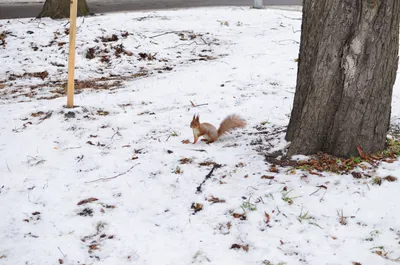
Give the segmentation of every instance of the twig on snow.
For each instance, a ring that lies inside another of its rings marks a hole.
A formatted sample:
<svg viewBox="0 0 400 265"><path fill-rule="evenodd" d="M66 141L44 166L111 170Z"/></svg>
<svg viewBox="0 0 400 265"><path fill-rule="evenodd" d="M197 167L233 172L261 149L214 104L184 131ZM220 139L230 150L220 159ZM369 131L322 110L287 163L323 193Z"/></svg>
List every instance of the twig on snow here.
<svg viewBox="0 0 400 265"><path fill-rule="evenodd" d="M292 29L293 33L301 32L301 30L295 30L293 26L292 25Z"/></svg>
<svg viewBox="0 0 400 265"><path fill-rule="evenodd" d="M280 15L282 16L289 19L294 20L302 20L302 18L294 18L286 16L282 14Z"/></svg>
<svg viewBox="0 0 400 265"><path fill-rule="evenodd" d="M118 126L116 131L113 127L112 130L116 133L114 133L111 138L112 140L115 136L116 135L121 136L119 137L123 136L121 135L119 127Z"/></svg>
<svg viewBox="0 0 400 265"><path fill-rule="evenodd" d="M192 107L196 107L208 105L208 103L198 104L196 104L191 101L190 102L192 106Z"/></svg>
<svg viewBox="0 0 400 265"><path fill-rule="evenodd" d="M282 42L291 41L296 44L299 44L301 42L291 39L284 39L286 40L274 41L272 42L279 44Z"/></svg>
<svg viewBox="0 0 400 265"><path fill-rule="evenodd" d="M11 172L11 171L7 162L6 160L5 162L9 172Z"/></svg>
<svg viewBox="0 0 400 265"><path fill-rule="evenodd" d="M204 180L203 181L196 189L196 193L201 193L202 191L202 186L206 181L207 179L211 178L212 174L214 171L214 170L219 168L223 165L219 164L214 164L214 165L210 172L206 175Z"/></svg>
<svg viewBox="0 0 400 265"><path fill-rule="evenodd" d="M195 41L192 42L187 44L188 43L179 44L175 46L167 48L167 49L176 48L180 46L191 46L192 44L201 45L208 45L206 44L200 44Z"/></svg>
<svg viewBox="0 0 400 265"><path fill-rule="evenodd" d="M202 149L189 149L189 150L201 152L208 152L206 150Z"/></svg>
<svg viewBox="0 0 400 265"><path fill-rule="evenodd" d="M116 176L105 178L101 178L96 180L85 182L85 184L90 183L98 182L99 181L104 181L102 182L117 178L118 177L126 174L131 171L134 167L140 164L139 162L138 164L136 164L132 166L126 171L122 173L117 174Z"/></svg>
<svg viewBox="0 0 400 265"><path fill-rule="evenodd" d="M148 37L150 38L154 38L169 34L173 34L179 32L177 31L169 31L171 32L166 32L152 36Z"/></svg>
<svg viewBox="0 0 400 265"><path fill-rule="evenodd" d="M65 254L64 254L60 248L61 247L57 247L61 253L64 257L66 259L67 258Z"/></svg>

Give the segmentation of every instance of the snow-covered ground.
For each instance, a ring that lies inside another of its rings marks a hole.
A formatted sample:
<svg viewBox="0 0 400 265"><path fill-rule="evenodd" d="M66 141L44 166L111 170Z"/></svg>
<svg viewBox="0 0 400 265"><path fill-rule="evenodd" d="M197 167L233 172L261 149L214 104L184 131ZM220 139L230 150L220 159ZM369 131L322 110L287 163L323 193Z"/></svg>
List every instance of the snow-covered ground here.
<svg viewBox="0 0 400 265"><path fill-rule="evenodd" d="M46 1L44 0L0 0L0 4L17 4L34 3L43 3ZM113 0L88 0L86 1L90 4L91 3L111 2L128 2L137 1L135 0L121 0L117 1Z"/></svg>
<svg viewBox="0 0 400 265"><path fill-rule="evenodd" d="M301 19L301 13L274 9L254 10L247 8L209 8L203 9L116 14L79 19L76 77L78 81L74 111L62 107L67 102L62 90L67 74L68 35L66 21L18 19L0 21L0 34L5 31L4 46L0 45L0 140L0 264L72 264L147 264L185 265L190 264L291 264L319 265L324 264L397 264L400 256L400 232L399 181L373 185L371 178L356 179L350 174L324 173L320 176L297 170L273 169L256 150L261 143L272 151L285 146L283 131L288 122L295 88ZM216 125L229 113L240 113L248 123L247 128L235 132L210 145L200 142L195 145L181 143L193 136L189 124L194 113L200 114L200 119ZM367 169L372 177L400 176L400 162L396 161ZM392 113L394 120L400 116L399 98L400 82L395 85ZM214 165L201 162L215 162L223 166L214 170L211 178L204 180ZM204 179L200 192L195 192Z"/></svg>

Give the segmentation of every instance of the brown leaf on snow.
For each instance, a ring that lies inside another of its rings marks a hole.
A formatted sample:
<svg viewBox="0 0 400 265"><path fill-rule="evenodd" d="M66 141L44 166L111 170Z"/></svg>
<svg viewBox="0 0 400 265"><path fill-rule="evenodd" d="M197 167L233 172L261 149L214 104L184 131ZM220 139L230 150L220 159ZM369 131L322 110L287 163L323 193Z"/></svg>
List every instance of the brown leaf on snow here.
<svg viewBox="0 0 400 265"><path fill-rule="evenodd" d="M393 182L397 181L397 178L393 176L389 175L389 176L382 178L385 180L390 181L388 182Z"/></svg>
<svg viewBox="0 0 400 265"><path fill-rule="evenodd" d="M181 164L189 164L193 163L193 159L189 158L184 158L186 157L182 158L179 160L180 165Z"/></svg>
<svg viewBox="0 0 400 265"><path fill-rule="evenodd" d="M319 185L316 187L320 188L327 189L327 186L323 185Z"/></svg>
<svg viewBox="0 0 400 265"><path fill-rule="evenodd" d="M270 172L276 173L279 172L278 167L277 169L276 165L271 165L269 169L269 173Z"/></svg>
<svg viewBox="0 0 400 265"><path fill-rule="evenodd" d="M244 167L246 165L242 162L240 162L236 165L235 166L235 167L240 168Z"/></svg>
<svg viewBox="0 0 400 265"><path fill-rule="evenodd" d="M90 245L89 246L90 251L91 250L95 250L99 249L98 244L92 244Z"/></svg>
<svg viewBox="0 0 400 265"><path fill-rule="evenodd" d="M265 212L265 216L266 218L265 222L268 224L270 221L270 215L269 214Z"/></svg>
<svg viewBox="0 0 400 265"><path fill-rule="evenodd" d="M35 112L30 115L33 117L38 117L44 114L44 112L42 111L37 111L39 112Z"/></svg>
<svg viewBox="0 0 400 265"><path fill-rule="evenodd" d="M242 220L246 220L247 219L245 214L234 213L232 214L234 218Z"/></svg>
<svg viewBox="0 0 400 265"><path fill-rule="evenodd" d="M309 173L313 175L316 175L322 177L323 175L319 173L314 171L310 171Z"/></svg>
<svg viewBox="0 0 400 265"><path fill-rule="evenodd" d="M241 245L237 244L232 244L231 249L240 249L241 247Z"/></svg>
<svg viewBox="0 0 400 265"><path fill-rule="evenodd" d="M76 205L81 205L96 201L99 199L92 197L91 198L85 199L77 203L79 204Z"/></svg>
<svg viewBox="0 0 400 265"><path fill-rule="evenodd" d="M190 144L190 140L186 140L188 139L180 141L184 144Z"/></svg>
<svg viewBox="0 0 400 265"><path fill-rule="evenodd" d="M33 212L32 215L39 215L41 213L37 211L35 212Z"/></svg>
<svg viewBox="0 0 400 265"><path fill-rule="evenodd" d="M352 262L353 265L363 265L361 263L357 262Z"/></svg>
<svg viewBox="0 0 400 265"><path fill-rule="evenodd" d="M191 208L192 209L194 210L194 213L196 213L202 210L203 208L203 204L199 203L192 203Z"/></svg>
<svg viewBox="0 0 400 265"><path fill-rule="evenodd" d="M216 162L210 161L203 161L205 162L201 162L200 161L199 166L213 166L217 163Z"/></svg>
<svg viewBox="0 0 400 265"><path fill-rule="evenodd" d="M274 176L270 176L265 175L261 176L261 179L267 179L271 180L275 178Z"/></svg>
<svg viewBox="0 0 400 265"><path fill-rule="evenodd" d="M352 176L357 179L361 179L362 178L362 174L358 172L351 172Z"/></svg>
<svg viewBox="0 0 400 265"><path fill-rule="evenodd" d="M140 58L139 60L147 60L149 61L156 60L156 57L155 57L157 53L153 54L153 55L150 53L138 53L138 54Z"/></svg>
<svg viewBox="0 0 400 265"><path fill-rule="evenodd" d="M105 36L100 37L101 41L104 42L113 42L118 40L119 39L117 35L116 34L112 34L112 35L108 37L103 37Z"/></svg>
<svg viewBox="0 0 400 265"><path fill-rule="evenodd" d="M5 40L7 36L8 33L9 35L9 32L8 31L4 31L0 33L0 45L3 46L4 49L6 46L6 42Z"/></svg>
<svg viewBox="0 0 400 265"><path fill-rule="evenodd" d="M59 264L63 264L65 262L61 259L58 259Z"/></svg>
<svg viewBox="0 0 400 265"><path fill-rule="evenodd" d="M249 247L248 245L232 244L231 248L229 249L242 249L247 252L248 252L249 248Z"/></svg>
<svg viewBox="0 0 400 265"><path fill-rule="evenodd" d="M217 203L225 203L226 201L222 199L217 198L217 197L212 196L206 200L210 201L208 202Z"/></svg>

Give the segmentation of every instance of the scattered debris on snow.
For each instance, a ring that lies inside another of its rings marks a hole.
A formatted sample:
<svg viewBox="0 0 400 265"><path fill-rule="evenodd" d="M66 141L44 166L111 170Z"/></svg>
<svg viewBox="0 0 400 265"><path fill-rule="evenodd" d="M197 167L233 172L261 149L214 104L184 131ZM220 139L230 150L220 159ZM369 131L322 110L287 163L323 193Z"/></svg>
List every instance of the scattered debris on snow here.
<svg viewBox="0 0 400 265"><path fill-rule="evenodd" d="M287 143L284 137L295 89L301 20L301 12L272 9L221 8L116 14L79 19L76 74L76 108L64 109L68 38L65 20L1 20L0 55L2 66L0 73L1 134L0 149L0 210L3 217L0 221L0 264L241 264L281 265L286 264L398 264L400 253L400 208L397 200L400 187L400 163L395 157L400 116L399 83L395 85L393 101L392 151L376 159L366 153L364 158L345 161L322 155L321 159L299 156L292 160L282 160ZM224 136L214 143L184 144L193 136L189 124L193 115L198 114L215 125L231 112L244 116L249 127Z"/></svg>

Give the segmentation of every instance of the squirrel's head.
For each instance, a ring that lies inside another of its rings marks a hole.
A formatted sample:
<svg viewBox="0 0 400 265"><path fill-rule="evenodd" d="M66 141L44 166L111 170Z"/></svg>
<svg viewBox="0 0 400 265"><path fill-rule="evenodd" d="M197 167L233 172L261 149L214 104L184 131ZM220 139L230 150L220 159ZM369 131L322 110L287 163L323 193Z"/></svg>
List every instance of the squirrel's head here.
<svg viewBox="0 0 400 265"><path fill-rule="evenodd" d="M190 128L196 128L200 125L199 116L194 115L192 120L190 124Z"/></svg>

